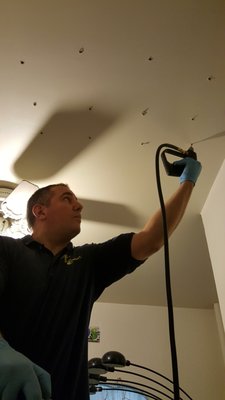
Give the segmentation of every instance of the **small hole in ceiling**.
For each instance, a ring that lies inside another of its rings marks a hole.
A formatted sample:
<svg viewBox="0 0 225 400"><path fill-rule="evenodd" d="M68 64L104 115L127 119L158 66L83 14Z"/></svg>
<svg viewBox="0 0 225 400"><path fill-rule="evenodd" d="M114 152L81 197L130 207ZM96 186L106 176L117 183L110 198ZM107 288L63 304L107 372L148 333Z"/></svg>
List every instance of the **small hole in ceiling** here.
<svg viewBox="0 0 225 400"><path fill-rule="evenodd" d="M149 108L146 108L146 109L142 111L142 115L144 116L149 112Z"/></svg>
<svg viewBox="0 0 225 400"><path fill-rule="evenodd" d="M153 57L149 57L148 59L149 61L153 61Z"/></svg>
<svg viewBox="0 0 225 400"><path fill-rule="evenodd" d="M22 59L20 62L20 64L24 64L25 63Z"/></svg>
<svg viewBox="0 0 225 400"><path fill-rule="evenodd" d="M33 106L36 106L37 104L37 102L33 102Z"/></svg>
<svg viewBox="0 0 225 400"><path fill-rule="evenodd" d="M83 47L79 49L79 53L81 54L84 53L84 48Z"/></svg>
<svg viewBox="0 0 225 400"><path fill-rule="evenodd" d="M208 81L211 81L215 79L215 76L211 75L210 74L207 78Z"/></svg>

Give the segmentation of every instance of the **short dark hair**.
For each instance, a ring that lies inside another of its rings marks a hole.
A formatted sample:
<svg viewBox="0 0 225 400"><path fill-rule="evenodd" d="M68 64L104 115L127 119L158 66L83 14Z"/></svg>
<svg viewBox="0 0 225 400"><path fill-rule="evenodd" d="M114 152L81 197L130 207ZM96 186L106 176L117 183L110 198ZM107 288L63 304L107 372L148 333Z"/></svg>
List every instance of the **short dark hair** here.
<svg viewBox="0 0 225 400"><path fill-rule="evenodd" d="M31 229L33 226L35 221L35 217L32 211L34 205L39 204L45 205L49 205L53 194L52 188L59 186L63 186L68 187L68 185L64 183L59 183L57 184L53 184L40 188L32 194L27 203L27 219L28 225Z"/></svg>

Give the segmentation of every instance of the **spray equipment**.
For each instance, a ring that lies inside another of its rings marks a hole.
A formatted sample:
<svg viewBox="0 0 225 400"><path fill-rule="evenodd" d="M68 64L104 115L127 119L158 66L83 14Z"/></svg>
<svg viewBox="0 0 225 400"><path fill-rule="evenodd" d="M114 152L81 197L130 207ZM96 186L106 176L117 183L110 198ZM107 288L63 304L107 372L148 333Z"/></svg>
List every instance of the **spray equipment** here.
<svg viewBox="0 0 225 400"><path fill-rule="evenodd" d="M183 165L177 165L168 161L166 154L170 154L179 158L184 158L188 157L197 160L197 155L194 150L193 146L189 146L188 150L183 150L183 149L171 144L165 144L162 146L167 147L161 154L161 158L165 168L167 175L172 176L179 176L182 174L184 167Z"/></svg>

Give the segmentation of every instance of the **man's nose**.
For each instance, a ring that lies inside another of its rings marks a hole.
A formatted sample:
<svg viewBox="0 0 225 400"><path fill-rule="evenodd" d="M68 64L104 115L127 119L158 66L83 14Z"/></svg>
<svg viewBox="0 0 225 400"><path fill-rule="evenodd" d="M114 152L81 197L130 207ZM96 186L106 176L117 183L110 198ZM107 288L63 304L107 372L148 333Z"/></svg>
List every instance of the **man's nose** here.
<svg viewBox="0 0 225 400"><path fill-rule="evenodd" d="M80 211L83 209L83 205L77 200L76 200L73 206L73 209L77 211L77 210Z"/></svg>

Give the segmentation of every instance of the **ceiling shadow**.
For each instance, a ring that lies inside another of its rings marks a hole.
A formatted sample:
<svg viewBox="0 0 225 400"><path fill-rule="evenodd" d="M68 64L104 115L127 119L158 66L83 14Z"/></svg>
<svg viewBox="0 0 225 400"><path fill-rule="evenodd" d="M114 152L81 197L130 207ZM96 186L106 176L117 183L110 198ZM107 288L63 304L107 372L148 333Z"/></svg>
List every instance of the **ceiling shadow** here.
<svg viewBox="0 0 225 400"><path fill-rule="evenodd" d="M92 200L79 198L79 200L83 206L82 215L83 219L97 222L106 223L114 225L121 225L131 227L135 227L140 223L139 218L133 211L126 206L121 204L99 201Z"/></svg>
<svg viewBox="0 0 225 400"><path fill-rule="evenodd" d="M94 141L102 135L114 122L116 117L97 112L94 110L81 110L79 111L64 111L55 113L39 131L36 135L33 140L23 152L14 164L14 171L19 178L34 181L49 178L59 171Z"/></svg>

